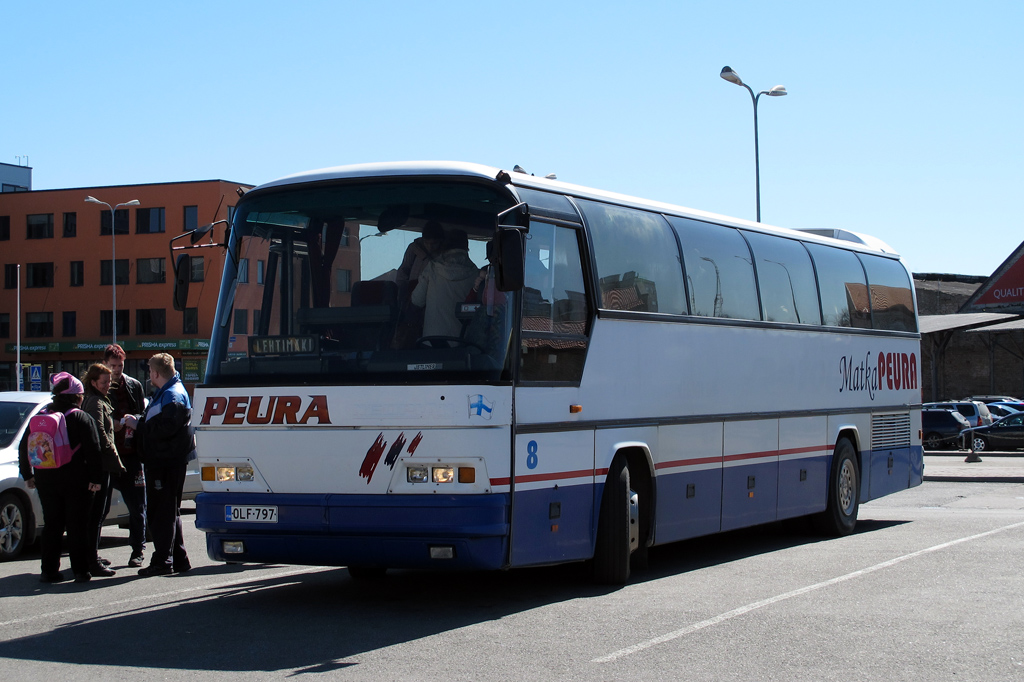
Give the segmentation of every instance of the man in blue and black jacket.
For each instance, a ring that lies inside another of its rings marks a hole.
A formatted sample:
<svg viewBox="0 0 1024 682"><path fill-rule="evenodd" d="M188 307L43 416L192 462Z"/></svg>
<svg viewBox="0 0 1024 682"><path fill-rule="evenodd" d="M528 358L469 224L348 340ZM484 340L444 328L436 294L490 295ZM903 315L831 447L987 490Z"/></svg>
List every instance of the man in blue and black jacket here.
<svg viewBox="0 0 1024 682"><path fill-rule="evenodd" d="M188 571L191 567L183 541L180 506L189 453L195 448L190 430L191 402L174 367L174 359L167 353L158 353L149 360L150 381L157 389L147 410L138 423L135 436L135 444L144 463L148 503L148 524L152 534L154 547L149 566L139 569L139 576L164 575Z"/></svg>

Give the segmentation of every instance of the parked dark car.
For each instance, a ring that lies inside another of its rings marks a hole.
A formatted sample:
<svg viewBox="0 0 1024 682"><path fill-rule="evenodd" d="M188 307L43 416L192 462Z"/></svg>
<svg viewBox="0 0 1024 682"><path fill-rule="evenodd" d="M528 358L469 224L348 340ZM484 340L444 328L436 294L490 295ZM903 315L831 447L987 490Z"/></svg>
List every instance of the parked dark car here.
<svg viewBox="0 0 1024 682"><path fill-rule="evenodd" d="M977 451L992 450L1012 450L1024 448L1024 413L1003 417L991 425L969 429L966 434L973 450Z"/></svg>
<svg viewBox="0 0 1024 682"><path fill-rule="evenodd" d="M934 450L947 449L953 447L964 447L965 442L961 440L961 434L971 427L965 416L954 410L934 409L923 409L922 414L923 442L925 450Z"/></svg>

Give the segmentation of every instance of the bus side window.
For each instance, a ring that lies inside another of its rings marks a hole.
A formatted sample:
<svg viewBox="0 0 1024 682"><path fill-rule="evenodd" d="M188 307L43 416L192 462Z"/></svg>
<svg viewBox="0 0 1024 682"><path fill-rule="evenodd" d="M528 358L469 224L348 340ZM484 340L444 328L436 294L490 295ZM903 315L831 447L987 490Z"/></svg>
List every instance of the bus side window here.
<svg viewBox="0 0 1024 682"><path fill-rule="evenodd" d="M830 326L849 327L871 329L871 319L869 295L863 267L855 253L823 245L808 243L807 246L816 267L818 279L823 319L823 324Z"/></svg>
<svg viewBox="0 0 1024 682"><path fill-rule="evenodd" d="M578 236L576 230L533 221L527 243L526 273L523 300L521 362L522 366L521 378L527 381L578 382L582 376L583 362L587 345L586 326L590 316L585 294Z"/></svg>

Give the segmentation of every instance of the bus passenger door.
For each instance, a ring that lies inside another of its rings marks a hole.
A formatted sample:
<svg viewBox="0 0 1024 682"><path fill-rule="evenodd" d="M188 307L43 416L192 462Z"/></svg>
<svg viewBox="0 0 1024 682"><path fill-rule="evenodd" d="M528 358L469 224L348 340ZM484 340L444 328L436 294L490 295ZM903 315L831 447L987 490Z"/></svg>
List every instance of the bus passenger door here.
<svg viewBox="0 0 1024 682"><path fill-rule="evenodd" d="M587 349L591 310L586 293L581 257L583 238L578 228L532 220L526 242L526 258L519 354L519 371L515 399L514 487L511 554L511 565L520 566L587 558L591 555L594 500L594 430L577 424L585 416L572 408L583 403L579 388Z"/></svg>

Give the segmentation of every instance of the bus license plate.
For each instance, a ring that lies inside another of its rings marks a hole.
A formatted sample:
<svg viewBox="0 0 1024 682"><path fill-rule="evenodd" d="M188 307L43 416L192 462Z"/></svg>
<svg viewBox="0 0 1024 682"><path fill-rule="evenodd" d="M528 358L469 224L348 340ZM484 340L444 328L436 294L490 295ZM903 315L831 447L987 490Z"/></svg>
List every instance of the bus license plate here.
<svg viewBox="0 0 1024 682"><path fill-rule="evenodd" d="M278 508L275 506L257 506L225 505L225 520L228 522L235 522L278 523Z"/></svg>

